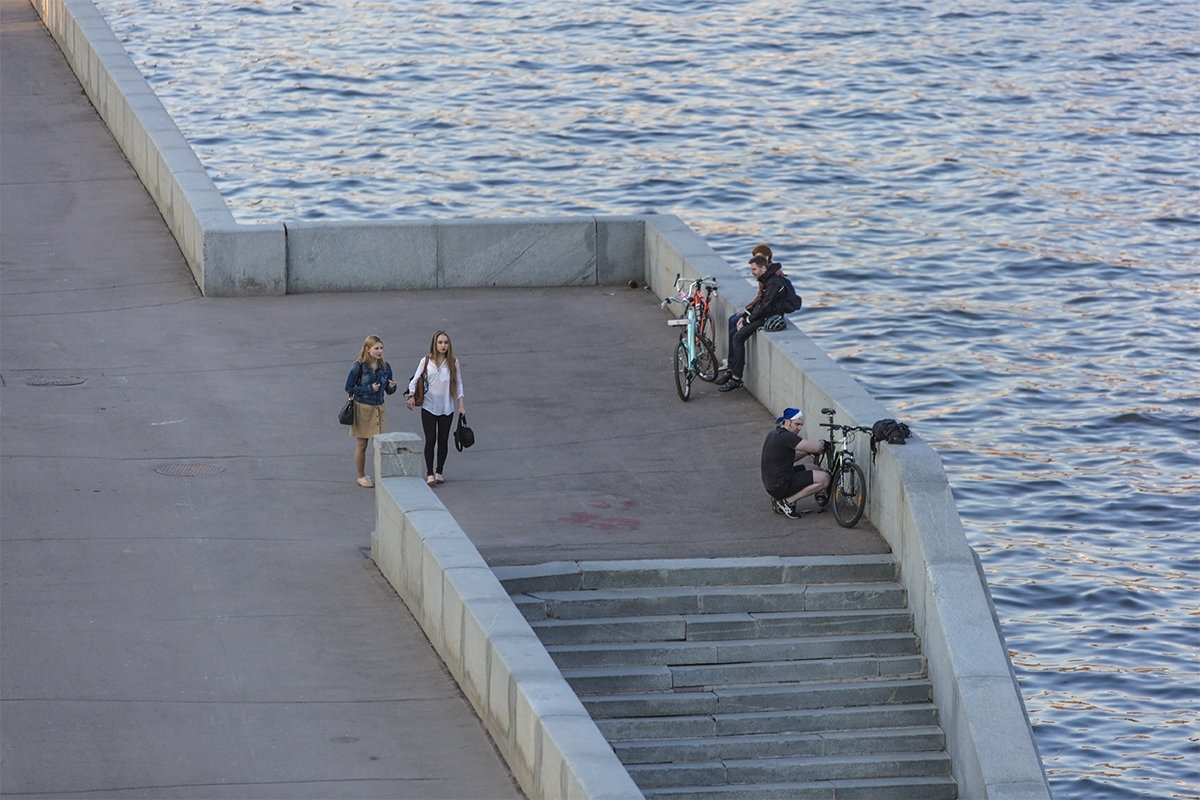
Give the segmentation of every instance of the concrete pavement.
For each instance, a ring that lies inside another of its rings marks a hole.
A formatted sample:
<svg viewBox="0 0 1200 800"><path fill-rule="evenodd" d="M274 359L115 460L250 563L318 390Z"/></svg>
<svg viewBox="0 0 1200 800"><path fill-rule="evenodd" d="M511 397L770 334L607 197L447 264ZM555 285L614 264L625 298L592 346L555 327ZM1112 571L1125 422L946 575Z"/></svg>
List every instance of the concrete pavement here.
<svg viewBox="0 0 1200 800"><path fill-rule="evenodd" d="M344 377L366 333L380 333L397 373L412 372L435 329L449 330L465 370L468 415L479 443L464 454L452 452L439 495L492 566L569 559L804 555L887 551L868 524L845 532L826 513L791 522L772 513L757 478L758 447L774 416L743 391L721 396L707 384L685 405L675 396L670 371L673 336L653 296L626 288L489 289L217 299L201 297L162 219L25 0L0 0L0 742L0 795L12 796L504 798L521 796L505 766L411 616L363 552L373 525L371 493L354 485L351 439L334 418ZM419 420L393 398L388 429L419 431Z"/></svg>

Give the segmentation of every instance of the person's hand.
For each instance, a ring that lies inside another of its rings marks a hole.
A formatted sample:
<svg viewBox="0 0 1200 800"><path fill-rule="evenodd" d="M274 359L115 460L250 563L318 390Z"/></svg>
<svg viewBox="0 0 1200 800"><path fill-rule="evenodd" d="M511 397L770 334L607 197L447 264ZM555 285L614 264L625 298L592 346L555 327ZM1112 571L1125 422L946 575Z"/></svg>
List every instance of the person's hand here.
<svg viewBox="0 0 1200 800"><path fill-rule="evenodd" d="M372 386L373 391L379 391L381 384L378 382L374 382Z"/></svg>
<svg viewBox="0 0 1200 800"><path fill-rule="evenodd" d="M396 381L393 379L389 379L388 383L388 387L391 388L395 388L396 386Z"/></svg>
<svg viewBox="0 0 1200 800"><path fill-rule="evenodd" d="M415 407L415 399L412 395L408 395L405 400L406 407L410 410L413 410Z"/></svg>

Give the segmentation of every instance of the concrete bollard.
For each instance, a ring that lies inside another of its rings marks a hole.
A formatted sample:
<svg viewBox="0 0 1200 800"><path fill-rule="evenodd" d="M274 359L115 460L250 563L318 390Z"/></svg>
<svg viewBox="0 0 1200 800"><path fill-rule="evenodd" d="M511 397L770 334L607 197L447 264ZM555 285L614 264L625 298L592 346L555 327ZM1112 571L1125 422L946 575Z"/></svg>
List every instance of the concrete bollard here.
<svg viewBox="0 0 1200 800"><path fill-rule="evenodd" d="M396 432L376 435L374 439L374 469L376 481L391 477L424 477L423 441L419 435L411 432Z"/></svg>

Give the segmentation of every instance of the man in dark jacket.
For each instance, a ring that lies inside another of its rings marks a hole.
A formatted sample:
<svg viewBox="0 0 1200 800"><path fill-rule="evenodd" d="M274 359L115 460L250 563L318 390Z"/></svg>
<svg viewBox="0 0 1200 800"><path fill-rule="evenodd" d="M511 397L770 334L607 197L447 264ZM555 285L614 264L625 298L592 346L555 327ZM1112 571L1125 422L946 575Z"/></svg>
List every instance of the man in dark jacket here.
<svg viewBox="0 0 1200 800"><path fill-rule="evenodd" d="M757 332L770 317L784 312L781 302L786 292L786 279L780 275L781 264L769 262L763 255L755 255L749 262L753 272L761 272L757 277L760 287L756 300L736 323L730 334L728 352L728 370L718 381L722 393L743 387L746 341Z"/></svg>

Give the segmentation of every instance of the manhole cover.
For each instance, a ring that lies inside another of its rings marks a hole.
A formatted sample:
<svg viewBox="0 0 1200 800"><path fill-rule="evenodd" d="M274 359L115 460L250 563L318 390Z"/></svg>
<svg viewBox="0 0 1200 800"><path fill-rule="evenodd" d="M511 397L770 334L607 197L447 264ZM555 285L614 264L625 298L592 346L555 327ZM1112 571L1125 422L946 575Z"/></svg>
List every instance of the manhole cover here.
<svg viewBox="0 0 1200 800"><path fill-rule="evenodd" d="M84 383L86 379L78 376L33 376L25 379L25 383L30 386L45 386L49 387L78 385Z"/></svg>
<svg viewBox="0 0 1200 800"><path fill-rule="evenodd" d="M223 472L224 468L216 465L200 463L168 463L159 465L154 468L155 473L170 476L191 477L213 475Z"/></svg>

